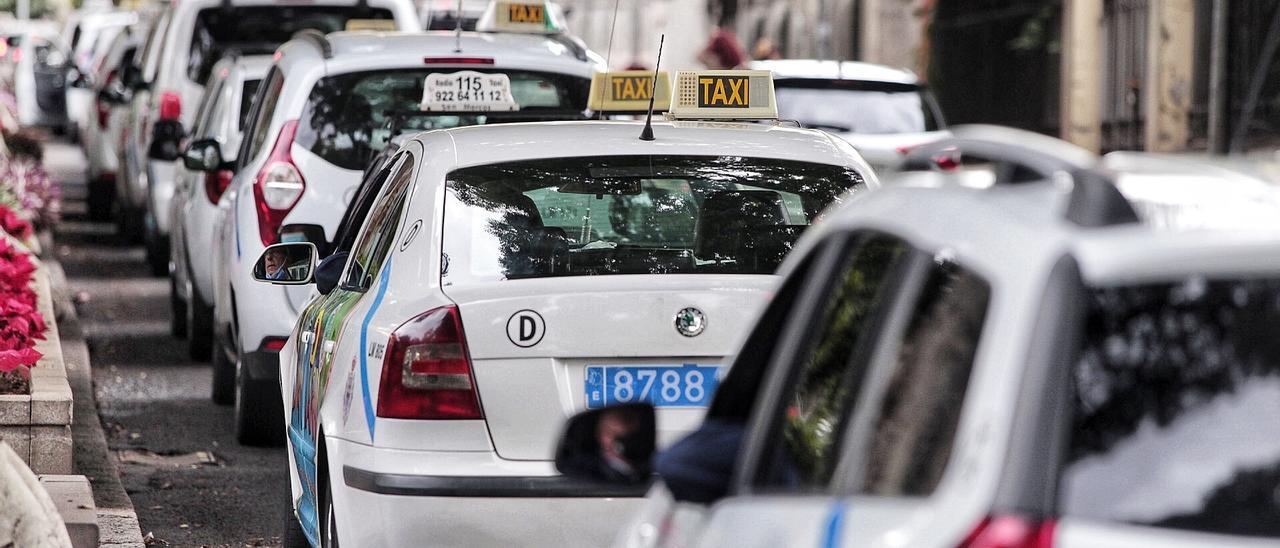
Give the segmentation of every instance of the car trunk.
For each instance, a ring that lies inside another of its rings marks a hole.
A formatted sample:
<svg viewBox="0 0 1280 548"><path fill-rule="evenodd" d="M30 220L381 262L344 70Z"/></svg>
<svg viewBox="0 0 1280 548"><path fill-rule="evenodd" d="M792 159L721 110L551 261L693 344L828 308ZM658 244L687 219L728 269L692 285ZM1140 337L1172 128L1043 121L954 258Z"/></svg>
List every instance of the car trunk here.
<svg viewBox="0 0 1280 548"><path fill-rule="evenodd" d="M494 446L501 458L516 460L547 460L552 459L556 441L566 417L588 406L587 368L670 366L714 374L700 367L727 366L726 355L733 351L775 282L773 275L615 275L550 278L448 286L444 289L460 310L480 399ZM681 406L663 407L658 411L659 443L668 443L697 424L706 407L685 402ZM676 314L690 307L700 310L705 320L705 330L695 336L685 336L676 329ZM682 390L702 398L693 385L704 381L684 376L680 386L666 388L671 393ZM663 383L655 379L649 394L658 399ZM592 391L598 396L601 390L598 377ZM713 388L714 379L707 379L703 387ZM615 394L635 398L624 390ZM643 380L636 379L637 394Z"/></svg>

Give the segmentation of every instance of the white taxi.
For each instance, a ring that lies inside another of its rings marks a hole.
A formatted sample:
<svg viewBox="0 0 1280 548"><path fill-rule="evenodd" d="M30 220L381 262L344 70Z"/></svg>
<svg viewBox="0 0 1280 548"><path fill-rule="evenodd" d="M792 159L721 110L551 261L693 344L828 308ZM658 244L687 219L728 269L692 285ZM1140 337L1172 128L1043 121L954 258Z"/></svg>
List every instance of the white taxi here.
<svg viewBox="0 0 1280 548"><path fill-rule="evenodd" d="M880 184L851 145L822 132L772 124L679 120L646 125L636 122L546 122L459 128L422 133L404 145L379 176L387 180L360 230L337 284L308 305L279 356L296 514L309 541L322 545L401 546L599 546L607 544L642 499L646 473L623 466L598 472L634 480L620 487L557 475L554 440L570 413L620 402L645 401L657 406L658 444L674 439L697 424L725 371L725 360L776 283L775 270L800 234L832 204ZM676 118L723 116L738 119L773 115L773 95L767 72L677 74ZM269 246L253 269L256 280L279 284L310 284L314 277L315 247L300 241Z"/></svg>
<svg viewBox="0 0 1280 548"><path fill-rule="evenodd" d="M373 32L304 33L278 50L278 58L264 80L237 156L236 175L221 201L214 275L214 351L230 359L215 361L215 392L229 389L235 396L237 439L246 444L263 444L279 442L277 395L278 350L292 328L310 292L255 284L248 272L265 247L283 241L308 241L329 249L344 210L355 196L365 168L387 141L408 128L428 129L512 121L584 119L590 75L603 67L603 59L560 33L472 32L381 33ZM499 30L503 25L485 23L481 28ZM219 149L208 154L230 156Z"/></svg>

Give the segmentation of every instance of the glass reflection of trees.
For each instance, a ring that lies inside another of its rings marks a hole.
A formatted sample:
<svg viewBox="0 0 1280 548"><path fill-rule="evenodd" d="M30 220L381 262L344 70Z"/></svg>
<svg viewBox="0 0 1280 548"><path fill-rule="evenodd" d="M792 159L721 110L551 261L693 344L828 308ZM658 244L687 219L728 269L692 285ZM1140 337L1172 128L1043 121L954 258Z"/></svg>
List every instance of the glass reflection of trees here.
<svg viewBox="0 0 1280 548"><path fill-rule="evenodd" d="M447 207L445 251L453 258L452 282L464 276L493 279L482 268L459 269L465 256L474 264L496 263L499 279L576 275L687 273L772 273L805 227L846 190L863 188L863 179L854 169L790 161L735 157L623 156L555 159L506 163L464 169L450 175ZM469 219L488 219L481 231L467 229ZM458 241L468 232L471 241Z"/></svg>
<svg viewBox="0 0 1280 548"><path fill-rule="evenodd" d="M1195 483L1140 485L1145 474L1116 457L1125 451L1150 452L1142 467L1178 462L1178 453L1191 451L1189 446L1172 447L1171 430L1194 419L1212 418L1213 409L1242 404L1241 392L1247 385L1260 389L1280 373L1280 280L1208 281L1198 277L1179 283L1101 289L1094 292L1086 330L1086 345L1074 372L1076 396L1068 463L1063 475L1066 512L1107 519L1236 534L1280 536L1280 453L1267 465L1250 464L1241 455L1245 446L1273 441L1243 437L1217 449L1213 459L1234 469L1234 477L1202 493L1200 509L1182 512L1156 497L1144 504L1148 513L1170 509L1157 519L1130 515L1089 493L1072 494L1072 490L1113 482L1153 493L1182 494ZM1280 419L1265 408L1250 412L1259 422L1257 430Z"/></svg>
<svg viewBox="0 0 1280 548"><path fill-rule="evenodd" d="M837 277L808 358L804 360L783 417L782 436L786 456L781 458L794 464L795 478L777 477L774 481L793 481L809 487L823 488L831 478L840 455L838 440L849 410L855 403L852 395L860 388L864 364L853 363L854 351L886 275L902 254L904 247L900 241L885 237L873 237L860 246L841 275Z"/></svg>

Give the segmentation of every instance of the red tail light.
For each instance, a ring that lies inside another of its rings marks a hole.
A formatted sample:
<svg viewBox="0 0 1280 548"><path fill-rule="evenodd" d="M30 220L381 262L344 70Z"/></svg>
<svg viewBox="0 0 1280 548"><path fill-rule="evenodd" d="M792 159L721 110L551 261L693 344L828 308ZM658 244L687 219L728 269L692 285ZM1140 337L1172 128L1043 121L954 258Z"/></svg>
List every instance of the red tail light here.
<svg viewBox="0 0 1280 548"><path fill-rule="evenodd" d="M998 515L985 518L966 538L958 548L1052 548L1056 523L1051 519L1038 520L1016 515Z"/></svg>
<svg viewBox="0 0 1280 548"><path fill-rule="evenodd" d="M424 313L399 326L392 335L384 359L376 413L377 417L407 419L482 419L483 414L479 403L459 313L455 306L444 306Z"/></svg>
<svg viewBox="0 0 1280 548"><path fill-rule="evenodd" d="M269 351L278 352L284 347L287 341L287 338L272 337L264 338L260 346L260 351Z"/></svg>
<svg viewBox="0 0 1280 548"><path fill-rule="evenodd" d="M438 64L461 65L494 65L494 58L470 57L425 57L423 60L424 64L431 65Z"/></svg>
<svg viewBox="0 0 1280 548"><path fill-rule="evenodd" d="M283 125L265 164L256 176L254 188L255 205L258 212L258 220L261 240L264 246L277 243L279 235L279 230L285 218L297 202L305 188L305 182L292 160L290 149L296 133L298 120L290 120Z"/></svg>
<svg viewBox="0 0 1280 548"><path fill-rule="evenodd" d="M229 170L218 170L218 171L206 173L205 177L204 188L206 196L210 203L216 204L231 182L233 177L233 172Z"/></svg>
<svg viewBox="0 0 1280 548"><path fill-rule="evenodd" d="M98 98L95 102L96 111L98 124L101 129L106 129L108 125L110 116L110 106ZM117 77L117 70L112 70L106 76L103 84L104 89L112 85Z"/></svg>
<svg viewBox="0 0 1280 548"><path fill-rule="evenodd" d="M179 121L181 114L181 98L176 92L170 91L165 91L160 95L159 102L159 120L168 121Z"/></svg>

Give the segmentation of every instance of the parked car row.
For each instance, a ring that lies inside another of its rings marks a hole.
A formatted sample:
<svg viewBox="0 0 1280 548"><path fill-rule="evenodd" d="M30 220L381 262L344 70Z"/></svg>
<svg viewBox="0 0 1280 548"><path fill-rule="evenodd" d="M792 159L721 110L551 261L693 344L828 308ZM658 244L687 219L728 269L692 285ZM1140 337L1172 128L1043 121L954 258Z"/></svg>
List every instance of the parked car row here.
<svg viewBox="0 0 1280 548"><path fill-rule="evenodd" d="M116 219L124 236L145 242L151 269L171 279L174 334L187 339L191 357L213 361L212 399L233 406L239 442L287 447L292 497L285 545L598 546L1249 546L1273 542L1279 452L1266 440L1276 285L1268 279L1280 236L1265 222L1276 202L1219 195L1211 208L1187 187L1174 194L1140 159L1096 156L1053 139L985 127L947 128L927 89L909 73L861 64L779 61L742 71L615 71L568 32L553 3L500 1L421 16L407 0L280 2L257 0L184 0L141 15L112 35L88 78L98 102L80 131L95 179L91 213Z"/></svg>

